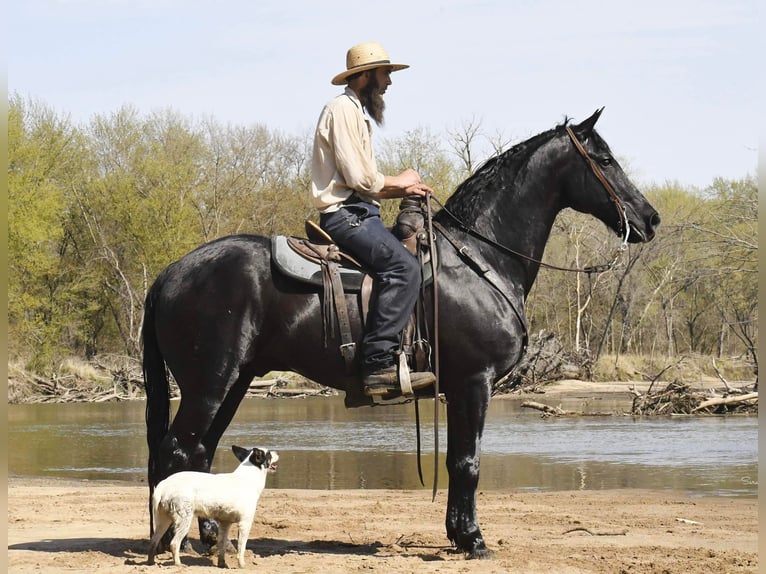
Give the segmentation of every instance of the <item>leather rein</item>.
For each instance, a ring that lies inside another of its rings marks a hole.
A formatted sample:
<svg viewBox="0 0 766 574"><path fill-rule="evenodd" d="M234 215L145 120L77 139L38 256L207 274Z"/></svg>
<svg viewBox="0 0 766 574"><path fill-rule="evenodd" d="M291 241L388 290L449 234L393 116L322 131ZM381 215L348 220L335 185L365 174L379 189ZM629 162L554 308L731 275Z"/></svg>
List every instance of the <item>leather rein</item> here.
<svg viewBox="0 0 766 574"><path fill-rule="evenodd" d="M523 332L523 348L527 345L528 329L524 315L519 311L500 286L493 271L471 255L468 246L459 244L447 231L444 227L432 220L431 200L436 201L444 211L464 229L483 241L499 249L553 270L573 272L581 272L589 274L605 272L613 268L622 253L626 250L630 229L624 205L597 164L589 155L568 125L566 130L576 149L588 164L596 177L601 183L617 209L620 219L620 230L624 232L622 244L616 249L611 260L604 264L579 268L560 267L543 262L509 248L485 236L472 227L465 224L436 198L431 195L426 195L426 229L429 239L428 243L432 262L436 261L434 229L437 229L469 264L507 300L520 322ZM437 493L439 462L439 341L438 279L437 265L433 264L433 286L434 339L433 360L435 376L434 391L434 474L432 494L433 502ZM423 479L420 463L420 420L417 398L415 404L417 434L418 468L421 484Z"/></svg>
<svg viewBox="0 0 766 574"><path fill-rule="evenodd" d="M514 250L493 240L467 224L450 211L437 198L433 198L439 205L442 211L446 213L466 231L497 249L517 256L546 268L559 271L574 272L590 274L606 272L614 267L622 254L627 248L630 229L625 207L613 188L597 164L591 157L579 141L570 127L566 125L566 130L572 142L579 153L589 165L593 173L603 186L617 210L620 220L620 230L623 235L622 243L615 250L610 260L606 263L579 268L563 267L550 264Z"/></svg>

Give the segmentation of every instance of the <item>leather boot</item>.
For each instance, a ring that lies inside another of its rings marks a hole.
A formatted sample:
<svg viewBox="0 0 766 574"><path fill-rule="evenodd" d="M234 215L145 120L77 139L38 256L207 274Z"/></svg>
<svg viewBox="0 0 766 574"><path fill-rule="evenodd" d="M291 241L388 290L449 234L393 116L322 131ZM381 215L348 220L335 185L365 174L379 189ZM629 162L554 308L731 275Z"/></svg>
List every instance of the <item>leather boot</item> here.
<svg viewBox="0 0 766 574"><path fill-rule="evenodd" d="M400 392L401 388L398 378L397 367L394 365L387 367L366 375L363 380L364 386L364 393L368 396L377 396ZM415 390L427 387L431 385L435 382L435 375L431 372L410 372L411 387Z"/></svg>

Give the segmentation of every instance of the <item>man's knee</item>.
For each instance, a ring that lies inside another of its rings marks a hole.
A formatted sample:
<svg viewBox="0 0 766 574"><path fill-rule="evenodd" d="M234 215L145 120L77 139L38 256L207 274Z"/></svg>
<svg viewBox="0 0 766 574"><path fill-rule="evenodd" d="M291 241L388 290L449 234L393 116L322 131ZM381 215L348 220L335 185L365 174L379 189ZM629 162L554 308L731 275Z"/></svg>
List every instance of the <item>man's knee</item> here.
<svg viewBox="0 0 766 574"><path fill-rule="evenodd" d="M408 251L402 247L402 249L398 249L392 255L390 262L389 269L401 282L409 284L416 282L419 284L421 274L419 261Z"/></svg>
<svg viewBox="0 0 766 574"><path fill-rule="evenodd" d="M416 258L411 256L408 252L404 259L406 262L406 270L407 278L409 283L420 283L421 275L420 263Z"/></svg>

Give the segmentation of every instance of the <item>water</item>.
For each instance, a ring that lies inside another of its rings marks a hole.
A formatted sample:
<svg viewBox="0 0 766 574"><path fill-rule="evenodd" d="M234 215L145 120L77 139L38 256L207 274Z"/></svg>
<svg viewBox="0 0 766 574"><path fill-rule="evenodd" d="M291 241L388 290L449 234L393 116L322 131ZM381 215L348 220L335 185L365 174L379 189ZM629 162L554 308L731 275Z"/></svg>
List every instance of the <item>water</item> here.
<svg viewBox="0 0 766 574"><path fill-rule="evenodd" d="M542 419L538 412L520 408L518 400L494 400L491 405L484 435L480 490L512 489L559 490L633 488L677 489L696 494L757 496L757 417L639 418L611 416ZM229 446L264 446L280 451L280 470L268 480L272 488L342 489L349 488L419 488L413 405L346 409L340 396L299 399L246 399L221 441L212 470L219 472L232 470L237 464ZM9 405L9 474L145 482L146 452L143 402L97 404ZM425 484L431 487L434 460L433 401L421 402L423 470ZM446 415L442 404L440 413L439 486L445 489ZM621 410L602 403L598 407L609 412Z"/></svg>

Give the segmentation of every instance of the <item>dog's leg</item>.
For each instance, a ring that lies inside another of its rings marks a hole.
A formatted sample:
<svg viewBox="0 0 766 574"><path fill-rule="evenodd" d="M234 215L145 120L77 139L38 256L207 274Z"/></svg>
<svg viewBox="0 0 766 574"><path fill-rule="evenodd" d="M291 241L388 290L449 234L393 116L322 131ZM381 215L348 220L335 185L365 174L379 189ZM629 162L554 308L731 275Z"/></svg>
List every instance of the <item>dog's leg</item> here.
<svg viewBox="0 0 766 574"><path fill-rule="evenodd" d="M248 520L241 520L238 524L238 564L239 568L245 568L245 554L247 542L253 519L251 518Z"/></svg>
<svg viewBox="0 0 766 574"><path fill-rule="evenodd" d="M190 530L194 516L193 505L191 501L180 501L176 506L173 521L174 534L170 544L173 555L174 563L177 567L181 565L180 558L180 549L182 541L188 534Z"/></svg>
<svg viewBox="0 0 766 574"><path fill-rule="evenodd" d="M218 541L218 568L226 568L225 556L228 544L231 523L219 520Z"/></svg>
<svg viewBox="0 0 766 574"><path fill-rule="evenodd" d="M160 505L155 511L155 519L154 534L151 539L149 547L148 558L148 564L154 564L154 559L163 536L172 523L172 518Z"/></svg>

